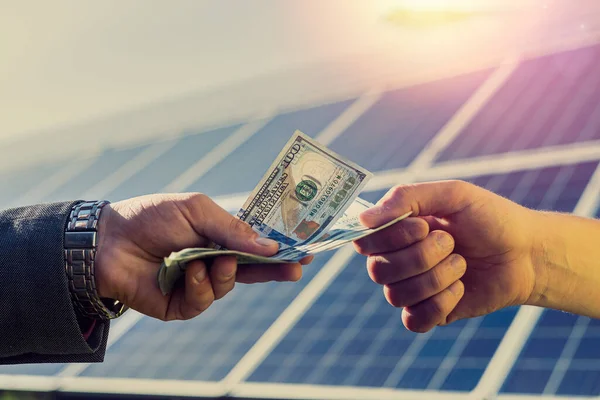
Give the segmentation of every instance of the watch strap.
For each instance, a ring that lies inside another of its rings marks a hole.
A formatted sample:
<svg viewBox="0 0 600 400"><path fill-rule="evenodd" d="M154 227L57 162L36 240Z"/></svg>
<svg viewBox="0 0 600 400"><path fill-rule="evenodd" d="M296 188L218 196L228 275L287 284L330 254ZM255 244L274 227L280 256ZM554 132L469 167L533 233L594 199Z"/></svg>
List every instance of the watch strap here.
<svg viewBox="0 0 600 400"><path fill-rule="evenodd" d="M65 266L71 297L75 308L84 316L89 318L106 320L116 318L124 313L127 308L124 304L116 300L99 297L96 289L95 272L95 262L98 239L97 227L103 207L111 203L107 201L96 201L92 202L82 202L75 204L72 208L66 228L64 240Z"/></svg>

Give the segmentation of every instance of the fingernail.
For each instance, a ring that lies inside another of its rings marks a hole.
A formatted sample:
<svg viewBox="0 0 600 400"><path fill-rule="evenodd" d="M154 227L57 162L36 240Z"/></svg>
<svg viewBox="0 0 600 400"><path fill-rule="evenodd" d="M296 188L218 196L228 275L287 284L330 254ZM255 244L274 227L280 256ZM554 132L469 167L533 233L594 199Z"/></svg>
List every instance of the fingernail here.
<svg viewBox="0 0 600 400"><path fill-rule="evenodd" d="M206 268L203 267L198 271L194 277L197 282L199 283L205 280L207 276Z"/></svg>
<svg viewBox="0 0 600 400"><path fill-rule="evenodd" d="M453 295L458 296L462 295L463 287L463 285L459 282L461 281L456 281L458 282L453 283L448 289Z"/></svg>
<svg viewBox="0 0 600 400"><path fill-rule="evenodd" d="M452 236L446 233L441 233L437 234L437 240L438 244L441 248L446 249L453 246L454 241L452 237Z"/></svg>
<svg viewBox="0 0 600 400"><path fill-rule="evenodd" d="M272 247L275 245L279 246L277 245L279 244L275 241L274 240L262 237L259 237L255 239L255 242L261 246Z"/></svg>
<svg viewBox="0 0 600 400"><path fill-rule="evenodd" d="M364 211L363 214L373 216L380 215L382 212L382 207L378 206L374 206Z"/></svg>
<svg viewBox="0 0 600 400"><path fill-rule="evenodd" d="M451 256L451 263L452 267L458 270L463 270L465 267L465 263L463 262L463 258L457 254L455 254Z"/></svg>

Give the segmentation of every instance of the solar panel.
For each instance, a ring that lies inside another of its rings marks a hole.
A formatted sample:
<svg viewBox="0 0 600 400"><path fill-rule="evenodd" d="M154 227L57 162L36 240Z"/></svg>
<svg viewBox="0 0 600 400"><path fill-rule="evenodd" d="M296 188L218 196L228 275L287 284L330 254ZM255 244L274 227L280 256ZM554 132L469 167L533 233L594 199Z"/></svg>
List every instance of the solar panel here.
<svg viewBox="0 0 600 400"><path fill-rule="evenodd" d="M600 45L588 47L546 56L522 62L505 84L451 145L438 157L438 161L444 161L521 150L538 148L600 139L600 74L596 71L600 58Z"/></svg>
<svg viewBox="0 0 600 400"><path fill-rule="evenodd" d="M0 186L3 190L0 190L0 208L3 208L15 201L33 187L37 186L64 166L60 163L49 164L30 166L14 170L2 171L0 174Z"/></svg>
<svg viewBox="0 0 600 400"><path fill-rule="evenodd" d="M348 107L353 101L345 101L286 113L277 116L218 164L190 186L189 190L200 191L209 195L213 196L251 191L281 150L293 132L298 129L310 136L314 137L319 133Z"/></svg>
<svg viewBox="0 0 600 400"><path fill-rule="evenodd" d="M341 272L329 283L325 282L308 310L299 312L292 325L255 364L241 363L250 368L244 383L278 383L359 388L435 390L461 394L476 387L519 309L508 308L484 317L457 322L426 334L413 334L402 327L399 310L387 305L379 287L368 279L362 255L337 265ZM115 200L163 190L186 173L191 177L177 190L198 190L215 197L251 190L295 128L316 138L355 101L351 99L279 114L246 136L238 136L248 124L227 126L200 133L192 132L163 142L124 149L107 149L93 159L44 165L0 174L0 205L15 201L33 186L48 179L70 163L83 163L82 172L39 201L80 197L84 192ZM64 364L0 366L0 375L78 375L88 378L135 378L154 383L175 380L194 382L219 382L230 374L252 347L275 326L290 304L294 304L309 284L319 284L316 274L337 263L333 254L323 254L307 267L302 282L241 285L223 299L218 301L200 317L190 321L165 323L144 317L110 347L104 363L66 370ZM469 157L600 139L600 77L593 69L600 57L600 45L523 62L438 159L461 160L468 166ZM387 92L331 143L331 148L384 177L392 169L406 167L494 72L488 70ZM544 393L570 396L600 394L600 322L550 310L543 313L502 388L502 393ZM570 161L548 167L475 177L469 180L531 208L572 212L599 163ZM143 156L134 174L107 186L109 193L99 192L103 185L90 187L89 176L99 181L113 174L120 177L130 161ZM235 143L206 172L196 164L232 139ZM375 203L386 190L363 193L362 197Z"/></svg>
<svg viewBox="0 0 600 400"><path fill-rule="evenodd" d="M194 134L187 134L179 138L168 140L164 145L168 150L161 154L136 174L125 181L105 196L113 201L161 191L178 176L187 170L229 136L240 126L234 125Z"/></svg>
<svg viewBox="0 0 600 400"><path fill-rule="evenodd" d="M327 261L331 254L324 254L317 257L312 265L305 269L305 275L299 283L271 283L259 285L244 285L238 284L235 290L222 299L217 301L199 318L183 322L179 321L166 324L160 321L146 317L139 322L107 352L104 363L91 365L83 372L83 376L217 381L224 378L250 348Z"/></svg>
<svg viewBox="0 0 600 400"><path fill-rule="evenodd" d="M485 70L439 81L427 83L408 88L404 88L384 93L381 99L370 109L366 112L339 137L331 143L330 148L342 155L349 157L355 162L373 172L403 167L407 166L483 82L490 75L491 71Z"/></svg>
<svg viewBox="0 0 600 400"><path fill-rule="evenodd" d="M119 169L119 168L144 150L146 146L135 147L122 149L115 149L111 148L106 150L96 158L94 162L89 165L74 177L66 182L62 182L58 187L43 200L48 201L61 201L77 199L84 193L91 188L97 183ZM73 168L77 168L77 162L70 162L73 166Z"/></svg>
<svg viewBox="0 0 600 400"><path fill-rule="evenodd" d="M524 393L573 396L578 395L600 395L600 321L553 310L545 310L522 351L502 389L503 393Z"/></svg>
<svg viewBox="0 0 600 400"><path fill-rule="evenodd" d="M449 390L469 391L475 387L514 317L516 309L510 308L479 318L459 322L423 335L411 333L402 327L399 310L387 305L379 287L369 281L364 265L365 258L357 255L317 300L249 378L249 382L272 382L329 385L387 387L409 389ZM544 205L549 209L572 210L598 163L585 163L572 166L519 172L503 175L493 175L477 178L475 182L516 201L526 201L533 207ZM546 196L535 197L537 204L528 199L528 194L541 189L543 184ZM371 197L379 197L384 193L380 192Z"/></svg>

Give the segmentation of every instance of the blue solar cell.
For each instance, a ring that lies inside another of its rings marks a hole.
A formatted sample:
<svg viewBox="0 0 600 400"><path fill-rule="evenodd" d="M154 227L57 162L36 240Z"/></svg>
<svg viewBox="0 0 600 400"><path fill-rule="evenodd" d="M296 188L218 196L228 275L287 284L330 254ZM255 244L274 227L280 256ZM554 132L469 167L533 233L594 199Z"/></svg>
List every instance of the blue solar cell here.
<svg viewBox="0 0 600 400"><path fill-rule="evenodd" d="M596 349L600 348L600 329L590 323L594 320L553 310L545 310L532 333L502 389L503 392L517 392L568 395L595 395L600 394L600 387L589 383L600 375L600 352ZM525 369L539 380L535 382L518 379Z"/></svg>
<svg viewBox="0 0 600 400"><path fill-rule="evenodd" d="M66 165L60 163L55 164L37 165L14 170L2 171L0 174L0 209L4 208L10 205L18 205L13 203L16 201L29 190L37 186ZM18 204L19 206L26 204Z"/></svg>
<svg viewBox="0 0 600 400"><path fill-rule="evenodd" d="M383 346L378 346L380 347L377 353L378 356L383 357L402 357L407 351L410 347L413 342L414 338L413 334L403 335L405 336L409 336L409 338L402 338L404 331L400 329L399 337L389 341ZM381 315L385 315L389 324L389 317L388 313L383 314Z"/></svg>
<svg viewBox="0 0 600 400"><path fill-rule="evenodd" d="M600 368L600 332L596 331L595 332L590 328L588 328L587 335L581 340L578 348L573 358L576 359L587 359L597 361Z"/></svg>
<svg viewBox="0 0 600 400"><path fill-rule="evenodd" d="M212 196L248 191L252 190L297 128L313 138L317 135L350 105L352 101L344 101L303 110L295 111L277 116L242 145L197 181L190 186L189 190L200 191Z"/></svg>
<svg viewBox="0 0 600 400"><path fill-rule="evenodd" d="M422 389L426 388L428 384L437 372L437 368L435 367L424 368L422 367L414 366L406 371L400 380L397 386L398 388L407 389Z"/></svg>
<svg viewBox="0 0 600 400"><path fill-rule="evenodd" d="M109 377L129 377L155 379L170 379L214 381L222 379L251 347L289 304L328 259L330 254L316 256L314 263L305 269L305 275L299 283L273 283L258 285L238 285L234 291L224 298L216 302L199 318L188 321L181 321L165 324L160 321L145 317L108 350L104 363L92 365L84 371L83 376Z"/></svg>
<svg viewBox="0 0 600 400"><path fill-rule="evenodd" d="M498 339L472 339L466 346L461 355L461 357L486 357L491 358L493 355L499 342Z"/></svg>
<svg viewBox="0 0 600 400"><path fill-rule="evenodd" d="M350 366L342 366L339 368L334 368L330 369L320 376L316 377L315 384L332 385L343 385L348 376L354 369Z"/></svg>
<svg viewBox="0 0 600 400"><path fill-rule="evenodd" d="M430 339L425 347L422 348L418 355L419 358L432 357L440 357L442 358L446 356L454 344L455 340L454 338L449 338L447 339Z"/></svg>
<svg viewBox="0 0 600 400"><path fill-rule="evenodd" d="M373 172L407 166L485 80L491 72L486 70L453 78L388 92L371 108L330 145L331 149L350 159Z"/></svg>
<svg viewBox="0 0 600 400"><path fill-rule="evenodd" d="M531 341L527 343L523 350L522 355L523 358L532 359L543 359L547 358L554 359L558 359L567 341L566 337L553 338L549 337L541 341Z"/></svg>
<svg viewBox="0 0 600 400"><path fill-rule="evenodd" d="M365 370L364 370L363 374L356 381L358 386L377 387L381 387L385 382L390 372L390 368L374 366L370 368Z"/></svg>
<svg viewBox="0 0 600 400"><path fill-rule="evenodd" d="M516 307L509 307L495 312L493 318L486 318L481 322L479 331L485 332L484 328L503 328L512 322L512 320L517 310Z"/></svg>
<svg viewBox="0 0 600 400"><path fill-rule="evenodd" d="M441 387L442 390L457 391L468 391L476 386L484 371L484 368L454 368L449 374L447 379Z"/></svg>
<svg viewBox="0 0 600 400"><path fill-rule="evenodd" d="M124 182L105 197L113 201L145 194L160 192L177 177L186 171L222 141L229 137L239 126L234 125L196 134L190 134L177 139L168 140L164 143L166 151L135 175Z"/></svg>
<svg viewBox="0 0 600 400"><path fill-rule="evenodd" d="M148 147L146 146L139 146L139 147L120 149L109 149L100 154L94 162L69 181L57 188L44 200L49 201L57 201L79 199L82 194L91 189L98 183L113 173ZM104 197L105 193L98 193L97 197Z"/></svg>
<svg viewBox="0 0 600 400"><path fill-rule="evenodd" d="M379 286L369 281L364 265L365 257L355 256L332 283L315 301L311 309L307 311L270 355L257 368L248 380L254 382L265 380L292 383L320 383L332 385L352 385L379 386L416 389L470 390L475 387L518 310L514 306L484 317L458 322L447 327L437 328L425 335L411 333L401 326L400 312L387 304ZM505 175L493 175L477 180L491 190L521 203L530 202L533 207L543 206L550 209L574 207L574 201L560 196L567 190L575 198L581 195L597 163L583 163L577 165L543 169L535 171L520 171ZM528 195L544 190L544 196L534 196L535 202ZM313 371L303 380L299 378L311 367ZM369 195L380 197L385 191L378 191Z"/></svg>
<svg viewBox="0 0 600 400"><path fill-rule="evenodd" d="M437 159L442 161L557 145L600 139L600 76L597 72L597 66L600 59L600 46L595 46L569 51L523 62L508 80L453 143Z"/></svg>
<svg viewBox="0 0 600 400"><path fill-rule="evenodd" d="M600 363L596 363L596 370L571 370L567 371L561 384L557 391L557 395L572 395L575 393L582 395L595 396L600 395ZM595 346L599 346L597 342Z"/></svg>
<svg viewBox="0 0 600 400"><path fill-rule="evenodd" d="M552 372L553 363L549 363L542 369L538 368L533 370L524 368L517 364L507 379L502 389L502 392L509 393L524 393L533 394L542 393L549 378Z"/></svg>
<svg viewBox="0 0 600 400"><path fill-rule="evenodd" d="M571 327L577 320L578 316L573 314L560 312L547 312L543 314L538 323L537 326L541 328L548 328Z"/></svg>

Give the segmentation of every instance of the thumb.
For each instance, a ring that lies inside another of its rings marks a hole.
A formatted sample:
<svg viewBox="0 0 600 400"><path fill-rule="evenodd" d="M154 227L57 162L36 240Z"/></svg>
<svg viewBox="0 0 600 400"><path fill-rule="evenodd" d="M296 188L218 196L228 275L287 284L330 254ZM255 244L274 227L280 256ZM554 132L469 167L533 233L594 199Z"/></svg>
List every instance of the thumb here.
<svg viewBox="0 0 600 400"><path fill-rule="evenodd" d="M412 217L425 216L445 217L462 210L475 200L477 187L464 181L440 181L405 185L400 185L393 188L373 207L363 212L359 217L362 224L370 228L378 227L412 210Z"/></svg>
<svg viewBox="0 0 600 400"><path fill-rule="evenodd" d="M191 215L190 222L197 233L218 244L232 250L236 250L259 255L268 256L274 255L278 251L279 247L278 243L273 240L261 237L245 222L233 216L204 194L195 194L188 199L187 203L187 207Z"/></svg>

